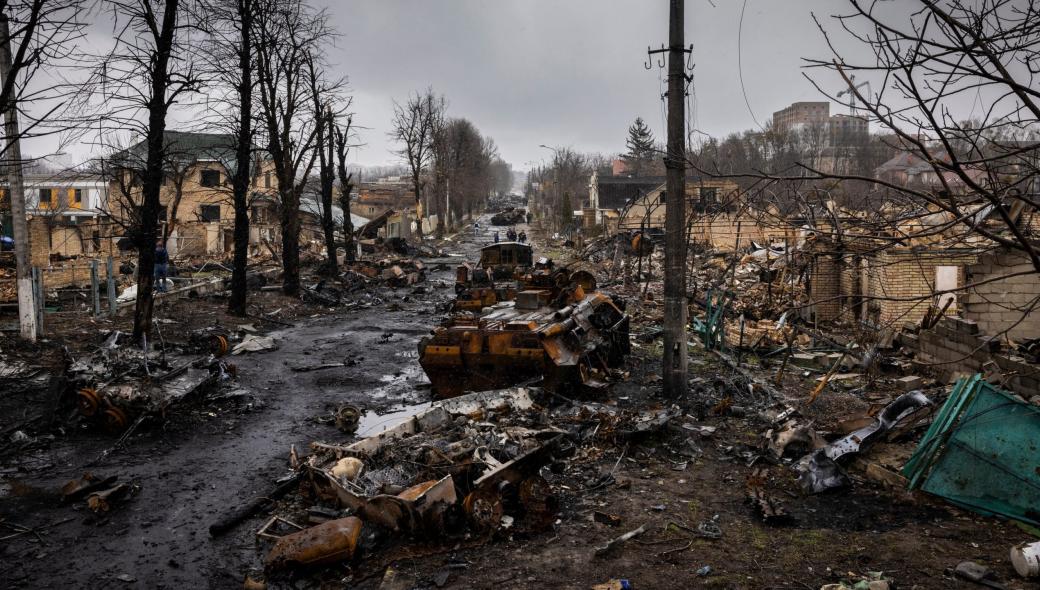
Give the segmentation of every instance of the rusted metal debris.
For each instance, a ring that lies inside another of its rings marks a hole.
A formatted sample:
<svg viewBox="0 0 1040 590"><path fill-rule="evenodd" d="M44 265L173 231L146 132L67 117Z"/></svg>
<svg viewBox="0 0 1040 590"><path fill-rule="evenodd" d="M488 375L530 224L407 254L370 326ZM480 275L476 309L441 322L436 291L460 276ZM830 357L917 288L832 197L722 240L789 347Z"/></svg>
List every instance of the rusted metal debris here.
<svg viewBox="0 0 1040 590"><path fill-rule="evenodd" d="M350 559L356 550L362 530L362 522L359 518L352 516L330 521L278 538L264 562L268 568L277 568L295 565L308 566L333 563Z"/></svg>
<svg viewBox="0 0 1040 590"><path fill-rule="evenodd" d="M89 509L96 513L109 512L116 504L134 493L138 486L131 483L117 483L118 476L100 477L87 472L79 480L71 480L62 487L62 501L66 503L85 500Z"/></svg>
<svg viewBox="0 0 1040 590"><path fill-rule="evenodd" d="M466 531L488 536L505 527L521 526L523 530L542 530L553 525L560 503L549 482L538 474L544 466L567 456L570 449L561 430L530 425L544 423L543 408L535 403L532 390L522 389L477 393L439 402L389 429L349 445L312 444L312 454L301 464L301 499L323 519L350 514L354 521L334 517L320 525L279 537L268 555L267 564L273 568L348 560L357 548L357 535L378 540L379 547L387 548L413 539L426 543L458 537ZM332 541L331 530L345 529L336 535L355 539ZM267 539L274 535L266 524L261 531ZM289 515L278 515L282 520L304 522Z"/></svg>
<svg viewBox="0 0 1040 590"><path fill-rule="evenodd" d="M124 334L114 331L99 350L72 363L66 372L70 392L82 416L114 433L123 433L131 423L143 416L162 414L170 406L217 384L232 380L237 373L236 367L221 358L235 338L226 332L206 330L189 335L186 342L167 351L165 346L158 352L145 352L136 347L122 344Z"/></svg>
<svg viewBox="0 0 1040 590"><path fill-rule="evenodd" d="M532 272L526 283L529 287L536 281L542 281L538 287L518 291L515 301L499 302L481 316L457 315L450 318L419 343L420 364L429 376L434 393L442 398L458 395L465 391L482 391L515 385L531 379L542 378L544 387L557 390L567 390L579 386L598 388L606 386L611 369L619 368L630 351L628 316L623 312L624 303L601 292L586 291L582 283L589 284L589 277L580 272L573 274L563 270Z"/></svg>
<svg viewBox="0 0 1040 590"><path fill-rule="evenodd" d="M795 467L799 474L799 482L807 492L816 493L849 485L849 479L837 462L845 456L858 453L867 448L879 438L906 418L921 409L931 404L931 400L920 391L912 391L898 397L878 414L874 423L851 433L840 439L803 457Z"/></svg>

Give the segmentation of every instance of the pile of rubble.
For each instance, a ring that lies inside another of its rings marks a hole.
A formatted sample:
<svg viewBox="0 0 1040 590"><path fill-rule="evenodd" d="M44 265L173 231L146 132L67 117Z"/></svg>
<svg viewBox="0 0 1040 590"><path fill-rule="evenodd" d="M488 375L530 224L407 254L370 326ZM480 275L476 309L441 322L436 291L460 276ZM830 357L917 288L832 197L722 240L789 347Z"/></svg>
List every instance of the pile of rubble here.
<svg viewBox="0 0 1040 590"><path fill-rule="evenodd" d="M391 287L398 288L417 284L426 280L425 271L426 267L420 260L412 258L385 258L375 261L360 261L348 264L342 274L342 278L345 283L354 287L365 285L374 280L382 282Z"/></svg>
<svg viewBox="0 0 1040 590"><path fill-rule="evenodd" d="M299 492L259 529L258 538L274 541L265 560L270 571L293 566L359 562L362 555L374 563L381 554L391 560L396 550L413 543L443 547L468 538L488 540L501 529L539 531L552 525L560 502L541 472L546 465L557 463L574 451L563 430L549 425L549 414L537 390L517 389L470 394L438 403L373 436L348 445L313 442L308 457L291 456ZM211 530L215 535L227 529L220 527Z"/></svg>

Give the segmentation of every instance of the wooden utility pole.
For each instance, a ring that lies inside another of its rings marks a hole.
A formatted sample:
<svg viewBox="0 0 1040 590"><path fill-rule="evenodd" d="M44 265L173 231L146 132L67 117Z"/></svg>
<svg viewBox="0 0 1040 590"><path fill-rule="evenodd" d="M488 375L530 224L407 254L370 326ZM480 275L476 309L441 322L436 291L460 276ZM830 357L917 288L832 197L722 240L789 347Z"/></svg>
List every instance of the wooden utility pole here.
<svg viewBox="0 0 1040 590"><path fill-rule="evenodd" d="M6 137L6 149L4 159L4 169L8 182L8 191L10 196L16 268L16 279L20 335L26 340L35 341L37 337L37 328L29 254L29 241L26 215L24 185L20 147L20 135L17 114L17 92L12 92L4 117L4 129ZM10 74L12 66L12 58L8 15L0 11L0 80L6 82Z"/></svg>
<svg viewBox="0 0 1040 590"><path fill-rule="evenodd" d="M686 85L684 35L684 0L670 0L668 61L667 130L665 226L664 327L663 382L665 395L674 398L684 395L687 389L687 339L688 307L685 278L687 245L685 231L685 135L684 102Z"/></svg>

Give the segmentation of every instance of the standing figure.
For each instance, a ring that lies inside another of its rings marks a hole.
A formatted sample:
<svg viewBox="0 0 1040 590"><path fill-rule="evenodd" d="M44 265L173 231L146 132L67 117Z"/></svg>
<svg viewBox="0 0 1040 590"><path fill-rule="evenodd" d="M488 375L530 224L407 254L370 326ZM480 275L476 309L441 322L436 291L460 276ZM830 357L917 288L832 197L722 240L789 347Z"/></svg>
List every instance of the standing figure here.
<svg viewBox="0 0 1040 590"><path fill-rule="evenodd" d="M166 292L166 287L165 283L168 273L168 263L169 259L168 252L162 240L158 240L156 246L155 254L154 273L157 292Z"/></svg>

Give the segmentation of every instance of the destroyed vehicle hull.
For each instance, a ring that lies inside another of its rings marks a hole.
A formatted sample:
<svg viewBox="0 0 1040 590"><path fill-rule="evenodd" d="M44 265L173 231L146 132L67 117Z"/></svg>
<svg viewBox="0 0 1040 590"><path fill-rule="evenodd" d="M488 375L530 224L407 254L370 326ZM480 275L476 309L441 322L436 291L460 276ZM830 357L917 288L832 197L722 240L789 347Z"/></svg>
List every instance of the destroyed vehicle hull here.
<svg viewBox="0 0 1040 590"><path fill-rule="evenodd" d="M518 271L524 271L534 266L533 251L532 246L515 242L500 242L482 247L479 264L480 268L487 270L493 279L504 279L514 277Z"/></svg>
<svg viewBox="0 0 1040 590"><path fill-rule="evenodd" d="M434 393L440 397L452 397L467 391L483 391L514 385L535 378L542 378L544 387L558 391L568 391L581 386L600 387L606 384L606 370L620 366L629 351L629 318L609 296L596 292L587 295L578 287L573 302L560 309L545 306L541 291L525 291L518 294L517 301L498 304L481 318L457 317L450 319L419 343L420 364L430 379Z"/></svg>
<svg viewBox="0 0 1040 590"><path fill-rule="evenodd" d="M136 419L149 414L163 415L169 407L234 376L236 367L217 358L228 352L230 336L218 331L208 331L191 335L184 349L194 352L210 349L207 353L200 357L171 356L167 365L147 358L148 371L145 370L146 359L137 348L117 347L118 332L97 353L80 359L68 367L67 374L69 392L83 417L113 433L121 433Z"/></svg>
<svg viewBox="0 0 1040 590"><path fill-rule="evenodd" d="M499 226L510 226L520 224L526 222L526 213L524 209L520 208L509 208L491 217L490 221L492 225Z"/></svg>

